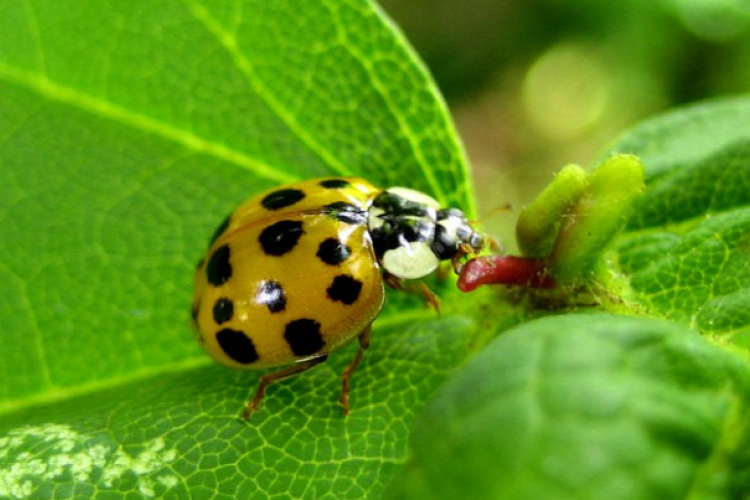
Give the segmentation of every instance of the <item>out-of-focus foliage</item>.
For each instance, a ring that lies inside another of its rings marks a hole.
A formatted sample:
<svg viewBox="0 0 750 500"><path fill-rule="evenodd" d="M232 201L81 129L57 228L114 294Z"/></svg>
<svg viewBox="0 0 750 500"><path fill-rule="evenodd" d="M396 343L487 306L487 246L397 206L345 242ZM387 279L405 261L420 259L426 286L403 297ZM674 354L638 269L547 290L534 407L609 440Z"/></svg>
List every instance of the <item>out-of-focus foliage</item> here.
<svg viewBox="0 0 750 500"><path fill-rule="evenodd" d="M687 102L719 92L746 90L750 79L750 5L740 0L625 0L618 2L603 0L429 0L382 0L383 7L397 21L428 65L449 100L466 98L492 83L498 73L507 73L519 66L532 64L553 49L575 40L589 49L584 51L588 59L595 59L597 53L615 63L605 71L622 73L627 70L647 76L641 83L644 90L657 91L671 104ZM570 73L580 72L581 67L570 67Z"/></svg>
<svg viewBox="0 0 750 500"><path fill-rule="evenodd" d="M430 68L452 108L474 169L479 200L487 227L507 241L511 239L514 216L490 215L503 202L523 207L549 180L551 171L568 162L587 164L626 127L663 110L716 95L739 93L750 89L750 8L744 0L508 0L382 0L386 11L394 17Z"/></svg>

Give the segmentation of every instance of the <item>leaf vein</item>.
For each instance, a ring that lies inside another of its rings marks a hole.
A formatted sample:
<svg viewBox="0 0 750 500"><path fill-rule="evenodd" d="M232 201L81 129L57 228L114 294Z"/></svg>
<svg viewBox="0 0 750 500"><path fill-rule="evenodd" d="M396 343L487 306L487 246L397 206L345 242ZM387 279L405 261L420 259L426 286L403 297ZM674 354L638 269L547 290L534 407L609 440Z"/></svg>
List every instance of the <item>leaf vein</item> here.
<svg viewBox="0 0 750 500"><path fill-rule="evenodd" d="M189 150L217 158L221 160L247 168L259 176L283 183L298 180L294 176L276 169L241 152L222 144L211 141L150 117L130 111L115 104L58 84L41 75L18 70L0 62L0 79L21 86L55 102L63 103L90 113L177 143Z"/></svg>
<svg viewBox="0 0 750 500"><path fill-rule="evenodd" d="M347 176L354 175L349 167L342 162L328 150L318 141L284 108L283 104L273 97L273 93L258 76L251 63L244 55L238 45L236 38L216 21L203 6L198 4L195 0L183 0L194 18L202 24L209 33L213 35L218 42L231 57L253 91L266 104L300 141L322 160L327 166L340 175Z"/></svg>

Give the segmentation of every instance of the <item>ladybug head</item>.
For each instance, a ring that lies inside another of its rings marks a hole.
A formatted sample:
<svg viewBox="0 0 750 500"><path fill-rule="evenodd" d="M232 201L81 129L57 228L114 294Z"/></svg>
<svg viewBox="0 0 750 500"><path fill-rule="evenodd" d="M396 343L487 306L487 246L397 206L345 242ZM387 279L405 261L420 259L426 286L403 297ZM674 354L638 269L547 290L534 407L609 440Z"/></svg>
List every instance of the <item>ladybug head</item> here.
<svg viewBox="0 0 750 500"><path fill-rule="evenodd" d="M377 259L385 271L399 278L413 279L423 277L436 270L441 260L447 260L466 253L466 248L477 251L481 248L483 239L470 225L463 212L454 208L441 209L438 202L424 193L401 187L394 187L381 192L373 201L368 214L368 225Z"/></svg>

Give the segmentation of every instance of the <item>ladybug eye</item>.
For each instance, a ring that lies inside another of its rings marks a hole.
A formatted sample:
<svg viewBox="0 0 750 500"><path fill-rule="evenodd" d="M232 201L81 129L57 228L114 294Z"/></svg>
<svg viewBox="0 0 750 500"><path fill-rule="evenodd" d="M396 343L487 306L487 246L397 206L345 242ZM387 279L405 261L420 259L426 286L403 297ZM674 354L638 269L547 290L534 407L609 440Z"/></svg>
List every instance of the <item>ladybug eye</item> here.
<svg viewBox="0 0 750 500"><path fill-rule="evenodd" d="M431 247L441 260L453 258L459 250L461 244L468 244L474 248L481 246L481 237L475 233L464 216L462 212L456 209L446 209L438 212L438 221L436 227L435 237ZM479 236L479 242L475 241Z"/></svg>

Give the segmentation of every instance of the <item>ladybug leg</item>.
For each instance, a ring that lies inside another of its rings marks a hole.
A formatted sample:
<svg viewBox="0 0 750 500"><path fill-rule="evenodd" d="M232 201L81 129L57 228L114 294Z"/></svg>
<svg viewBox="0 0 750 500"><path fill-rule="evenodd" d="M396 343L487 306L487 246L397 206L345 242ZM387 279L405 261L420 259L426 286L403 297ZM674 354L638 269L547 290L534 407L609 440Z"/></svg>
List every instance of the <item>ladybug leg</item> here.
<svg viewBox="0 0 750 500"><path fill-rule="evenodd" d="M360 347L355 356L342 374L342 388L339 403L342 407L342 413L346 416L349 412L349 401L351 386L351 377L353 373L362 360L365 351L369 348L372 326L368 325L358 337Z"/></svg>
<svg viewBox="0 0 750 500"><path fill-rule="evenodd" d="M439 280L444 280L448 278L452 269L452 265L449 265L442 261L436 271L436 275Z"/></svg>
<svg viewBox="0 0 750 500"><path fill-rule="evenodd" d="M470 245L466 244L461 244L458 250L455 255L451 258L450 262L455 274L460 275L463 269L464 264L463 259L468 255L472 254L474 251Z"/></svg>
<svg viewBox="0 0 750 500"><path fill-rule="evenodd" d="M437 314L440 315L440 299L430 288L421 281L413 282L406 282L402 279L388 273L384 273L384 279L387 284L394 289L404 291L410 293L422 295L427 304L434 309Z"/></svg>
<svg viewBox="0 0 750 500"><path fill-rule="evenodd" d="M317 357L291 366L282 370L274 372L264 375L260 378L257 390L253 398L248 403L242 415L243 420L247 420L249 416L260 408L265 395L265 391L268 386L273 383L293 376L308 370L321 363L327 359L327 355Z"/></svg>

